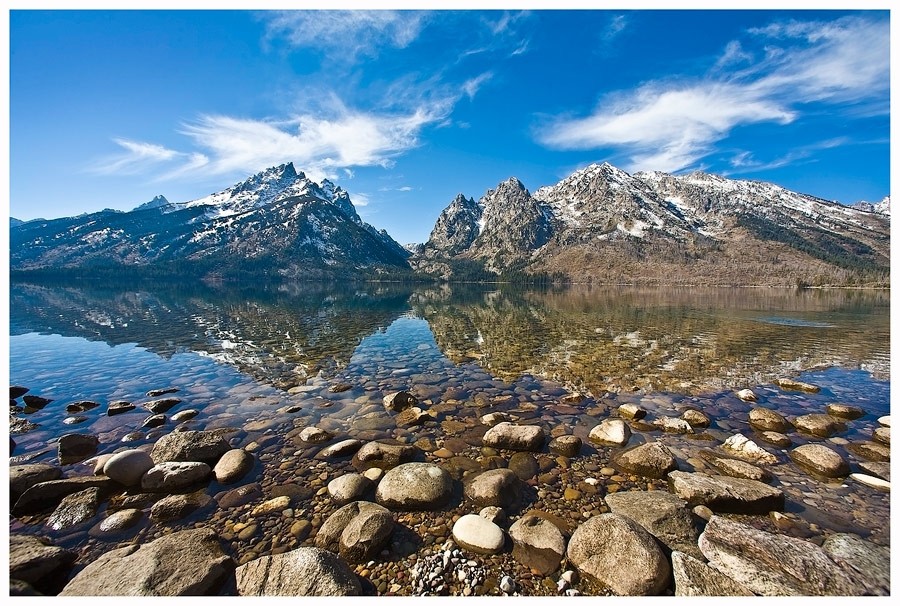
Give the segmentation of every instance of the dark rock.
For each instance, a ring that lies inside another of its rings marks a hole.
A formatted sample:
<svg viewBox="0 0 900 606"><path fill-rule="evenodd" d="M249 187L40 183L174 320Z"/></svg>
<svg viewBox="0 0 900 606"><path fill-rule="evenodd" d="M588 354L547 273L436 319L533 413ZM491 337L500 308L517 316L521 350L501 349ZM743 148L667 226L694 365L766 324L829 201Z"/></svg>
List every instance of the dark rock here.
<svg viewBox="0 0 900 606"><path fill-rule="evenodd" d="M19 386L10 386L10 399L14 400L28 393L29 389L25 387Z"/></svg>
<svg viewBox="0 0 900 606"><path fill-rule="evenodd" d="M85 400L86 401L80 401L68 404L66 407L66 413L77 413L86 411L98 407L99 405L97 402Z"/></svg>
<svg viewBox="0 0 900 606"><path fill-rule="evenodd" d="M689 597L700 596L721 597L744 596L755 596L752 592L702 561L682 552L673 551L671 558L673 574L675 585L675 595Z"/></svg>
<svg viewBox="0 0 900 606"><path fill-rule="evenodd" d="M613 460L615 464L627 471L650 478L665 478L668 473L677 469L677 461L673 453L666 446L659 442L648 442L616 455Z"/></svg>
<svg viewBox="0 0 900 606"><path fill-rule="evenodd" d="M35 409L41 409L54 400L32 395L24 395L22 399L26 406Z"/></svg>
<svg viewBox="0 0 900 606"><path fill-rule="evenodd" d="M235 569L238 594L244 596L250 595L259 596L351 596L360 595L362 590L359 580L343 560L328 551L312 547L301 547L285 553L257 558Z"/></svg>
<svg viewBox="0 0 900 606"><path fill-rule="evenodd" d="M548 445L548 450L552 453L571 458L579 455L582 445L582 441L580 437L569 435L564 435L552 439Z"/></svg>
<svg viewBox="0 0 900 606"><path fill-rule="evenodd" d="M239 507L257 499L262 498L263 494L260 484L249 484L215 495L215 498L220 507L228 509Z"/></svg>
<svg viewBox="0 0 900 606"><path fill-rule="evenodd" d="M234 562L223 552L215 532L210 529L192 529L173 533L142 545L131 545L104 553L97 559L89 564L68 583L60 595L101 596L105 595L122 596L126 595L145 596L207 595L214 593L225 579Z"/></svg>
<svg viewBox="0 0 900 606"><path fill-rule="evenodd" d="M142 423L142 428L154 428L159 427L163 425L167 422L167 417L163 414L156 414L146 418Z"/></svg>
<svg viewBox="0 0 900 606"><path fill-rule="evenodd" d="M165 523L181 519L191 514L208 506L213 503L213 499L202 490L187 494L176 494L165 497L156 502L151 509L149 518L158 523Z"/></svg>
<svg viewBox="0 0 900 606"><path fill-rule="evenodd" d="M700 549L713 567L754 593L765 596L863 595L868 591L852 579L815 543L777 534L771 534L747 525L714 515L707 525L699 540Z"/></svg>
<svg viewBox="0 0 900 606"><path fill-rule="evenodd" d="M91 487L64 497L51 515L46 524L50 528L54 530L61 530L73 527L92 518L97 514L100 492L99 488Z"/></svg>
<svg viewBox="0 0 900 606"><path fill-rule="evenodd" d="M608 494L605 500L611 512L632 519L672 551L682 551L696 557L703 557L696 544L699 537L699 531L694 524L688 504L678 496L658 490L652 491L630 491Z"/></svg>
<svg viewBox="0 0 900 606"><path fill-rule="evenodd" d="M383 401L385 408L394 411L400 411L408 407L418 405L418 400L411 394L405 391L400 391L384 396Z"/></svg>
<svg viewBox="0 0 900 606"><path fill-rule="evenodd" d="M151 457L155 463L182 461L202 462L212 466L231 448L228 443L221 435L212 431L186 431L182 432L175 432L162 437L154 446L151 453Z"/></svg>
<svg viewBox="0 0 900 606"><path fill-rule="evenodd" d="M432 510L443 506L450 498L453 486L451 477L446 471L436 465L428 463L406 463L389 470L380 481L376 490L376 502L390 509L401 510Z"/></svg>
<svg viewBox="0 0 900 606"><path fill-rule="evenodd" d="M30 535L19 535L11 534L9 538L9 570L10 579L17 579L28 583L34 586L39 586L46 582L55 580L54 578L64 575L77 558L77 554L54 545L47 538Z"/></svg>
<svg viewBox="0 0 900 606"><path fill-rule="evenodd" d="M704 505L716 512L726 512L747 514L764 513L775 510L782 510L784 506L784 493L780 490L758 481L722 476L711 476L700 472L690 473L674 471L668 475L669 490L692 506Z"/></svg>
<svg viewBox="0 0 900 606"><path fill-rule="evenodd" d="M11 578L9 582L9 594L11 597L22 596L40 596L44 595L36 590L27 582L17 579Z"/></svg>
<svg viewBox="0 0 900 606"><path fill-rule="evenodd" d="M164 395L171 393L176 393L180 391L180 389L176 387L170 387L164 388L151 390L146 393L146 396L155 398Z"/></svg>
<svg viewBox="0 0 900 606"><path fill-rule="evenodd" d="M557 526L544 518L533 516L524 516L515 522L509 529L509 534L514 546L512 554L514 558L528 568L537 570L542 576L549 576L557 570L564 555L566 546L565 538Z"/></svg>
<svg viewBox="0 0 900 606"><path fill-rule="evenodd" d="M85 476L81 477L66 478L38 483L27 489L17 501L13 509L13 515L35 513L55 508L64 497L92 487L101 488L101 494L105 494L111 491L116 484L107 477Z"/></svg>
<svg viewBox="0 0 900 606"><path fill-rule="evenodd" d="M135 405L127 401L114 401L109 403L107 411L107 416L113 416L127 412L135 409Z"/></svg>
<svg viewBox="0 0 900 606"><path fill-rule="evenodd" d="M96 454L97 449L99 445L99 440L96 436L87 434L67 434L60 437L58 443L58 458L63 465L80 461Z"/></svg>
<svg viewBox="0 0 900 606"><path fill-rule="evenodd" d="M52 465L42 464L24 464L22 465L14 465L9 468L10 504L14 504L25 491L38 483L55 480L61 477L62 473L61 469Z"/></svg>
<svg viewBox="0 0 900 606"><path fill-rule="evenodd" d="M182 402L180 398L165 398L161 399L153 400L144 404L145 408L156 414L164 413Z"/></svg>
<svg viewBox="0 0 900 606"><path fill-rule="evenodd" d="M539 467L537 461L531 453L527 452L517 452L510 457L508 465L508 469L512 470L521 480L526 481L536 476L539 472Z"/></svg>
<svg viewBox="0 0 900 606"><path fill-rule="evenodd" d="M817 476L823 476L827 478L846 477L850 472L849 464L839 453L821 444L806 444L793 449L789 454L790 459L804 469Z"/></svg>
<svg viewBox="0 0 900 606"><path fill-rule="evenodd" d="M624 596L658 595L669 585L670 567L667 559L652 536L637 523L629 518L610 513L592 517L576 529L569 542L567 550L568 560L577 567L580 573L594 579L617 595Z"/></svg>
<svg viewBox="0 0 900 606"><path fill-rule="evenodd" d="M518 504L523 490L523 483L515 473L508 469L496 469L487 471L467 479L464 488L464 494L466 498L474 502L477 507L496 506L508 509Z"/></svg>

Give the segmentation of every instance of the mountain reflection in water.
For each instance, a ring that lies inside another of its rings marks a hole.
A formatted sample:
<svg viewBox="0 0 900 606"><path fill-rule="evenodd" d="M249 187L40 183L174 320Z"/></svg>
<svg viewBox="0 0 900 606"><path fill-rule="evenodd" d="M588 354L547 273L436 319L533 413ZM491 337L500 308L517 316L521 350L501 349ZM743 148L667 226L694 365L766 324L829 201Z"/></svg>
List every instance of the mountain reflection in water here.
<svg viewBox="0 0 900 606"><path fill-rule="evenodd" d="M830 365L866 369L882 380L889 376L889 291L754 289L588 287L556 290L537 290L481 285L439 285L413 286L382 284L260 286L252 288L109 284L104 287L13 283L10 292L10 326L12 335L34 332L77 336L113 344L134 343L165 358L182 351L204 353L284 390L303 383L307 377L320 373L327 377L346 367L362 339L383 331L400 317L412 315L425 319L441 352L454 363L473 362L506 381L527 372L599 395L606 391L640 390L694 393L760 384L800 369Z"/></svg>

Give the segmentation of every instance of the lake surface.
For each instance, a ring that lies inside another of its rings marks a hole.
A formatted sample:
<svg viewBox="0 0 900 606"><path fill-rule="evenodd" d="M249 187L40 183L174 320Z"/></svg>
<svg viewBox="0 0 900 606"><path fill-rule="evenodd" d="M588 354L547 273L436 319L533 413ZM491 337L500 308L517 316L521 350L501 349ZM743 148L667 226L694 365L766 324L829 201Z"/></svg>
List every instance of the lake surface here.
<svg viewBox="0 0 900 606"><path fill-rule="evenodd" d="M24 409L18 416L38 426L15 436L15 457L56 464L55 438L67 432L91 433L100 437L100 453L154 442L174 427L143 428L148 390L175 387L181 402L169 415L191 407L199 414L182 425L192 429L235 428L232 444L259 446L257 474L263 487L306 480L315 488L344 468L323 468L290 432L313 423L341 437L396 440L424 445L430 461L440 446L453 445L453 455L482 461L475 430L479 416L499 409L557 434L569 432L586 440L584 460L550 474L556 479L536 492L534 507L563 508L562 489L596 475L602 490L569 505L574 517L603 511L602 491L649 488L646 481L599 477L598 470L608 464L609 453L586 444L589 430L623 403L637 403L653 417L680 415L687 407L705 411L714 422L702 437L666 434L644 426L631 443L659 439L675 450L681 469L701 468L695 454L738 432L752 434L745 419L753 406L734 397L734 389L753 388L763 405L789 416L823 411L830 402L853 404L868 412L827 445L844 454L856 472L856 459L843 448L848 442L870 440L878 417L889 413L889 292L855 290L584 288L541 290L466 285L414 287L382 284L233 288L198 284L179 287L109 284L98 286L12 284L10 295L10 380L54 401L39 410ZM841 485L811 479L784 457L772 470L786 495L794 534L809 538L847 529L889 545L889 495L848 481ZM412 391L435 419L416 427L399 427L381 404L383 395L399 390ZM238 561L273 551L280 525L245 542L235 539L230 545ZM83 528L49 534L61 544L102 551L110 548ZM770 384L775 378L795 375L822 388L817 395L784 391ZM216 513L186 519L184 525L201 519L229 538L228 515ZM326 515L332 506L312 496L307 508L294 507L293 516ZM109 418L106 403L122 399L138 404L136 410ZM10 522L17 531L49 533L37 519ZM66 415L67 403L95 400L99 408ZM440 523L424 534L425 547L440 539ZM145 522L139 529L149 540L158 530ZM66 466L67 473L90 473L84 465ZM791 434L795 445L818 439ZM211 496L225 489L213 482L207 490Z"/></svg>

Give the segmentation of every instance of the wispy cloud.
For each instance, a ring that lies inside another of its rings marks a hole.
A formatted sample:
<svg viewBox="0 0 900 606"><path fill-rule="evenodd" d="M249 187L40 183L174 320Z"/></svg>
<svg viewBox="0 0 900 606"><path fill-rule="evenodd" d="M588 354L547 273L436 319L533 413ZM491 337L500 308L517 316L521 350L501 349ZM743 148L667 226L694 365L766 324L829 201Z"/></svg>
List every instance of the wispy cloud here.
<svg viewBox="0 0 900 606"><path fill-rule="evenodd" d="M128 171L132 173L150 173L158 180L184 178L202 175L246 174L290 160L295 162L313 179L352 174L352 167L371 166L389 166L395 157L417 146L422 129L445 119L451 107L447 102L423 105L404 113L376 113L357 111L346 107L337 99L332 99L330 115L308 113L295 115L283 120L258 120L219 115L205 115L183 126L181 133L192 140L194 149L188 152L175 151L155 144L125 140L115 140L124 150L123 154L103 159L94 166L95 172L108 173Z"/></svg>
<svg viewBox="0 0 900 606"><path fill-rule="evenodd" d="M462 86L463 91L471 101L475 96L482 85L493 77L494 73L489 71L481 74L464 82Z"/></svg>
<svg viewBox="0 0 900 606"><path fill-rule="evenodd" d="M720 171L726 176L737 172L742 173L755 172L788 166L803 161L808 161L813 156L815 151L853 144L848 137L837 137L793 149L786 154L767 161L762 161L755 158L753 152L747 151L741 151L735 154L729 162L733 170Z"/></svg>
<svg viewBox="0 0 900 606"><path fill-rule="evenodd" d="M560 117L536 131L538 142L555 149L590 149L609 148L626 155L629 170L657 169L675 171L691 167L714 150L717 143L726 138L735 127L766 122L788 124L803 116L804 104L823 103L847 112L863 106L871 113L889 112L889 26L886 20L857 17L849 17L830 22L776 24L749 32L753 50L737 42L729 43L708 75L646 83L639 88L606 96L591 115L584 117ZM730 64L736 68L728 73L723 68Z"/></svg>
<svg viewBox="0 0 900 606"><path fill-rule="evenodd" d="M331 60L353 62L360 58L377 56L383 47L405 48L417 38L427 22L428 13L420 11L369 10L302 10L298 11L268 11L260 14L260 18L265 22L268 39L283 39L292 46L321 49Z"/></svg>

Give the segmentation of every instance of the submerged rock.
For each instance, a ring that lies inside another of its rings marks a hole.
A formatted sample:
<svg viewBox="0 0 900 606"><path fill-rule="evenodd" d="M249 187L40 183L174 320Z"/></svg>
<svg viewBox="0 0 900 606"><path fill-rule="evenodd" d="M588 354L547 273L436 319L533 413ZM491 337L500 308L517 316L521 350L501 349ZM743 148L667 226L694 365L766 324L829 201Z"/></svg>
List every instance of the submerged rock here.
<svg viewBox="0 0 900 606"><path fill-rule="evenodd" d="M779 378L772 382L784 390L793 391L800 391L810 393L817 393L821 390L818 386L787 378Z"/></svg>
<svg viewBox="0 0 900 606"><path fill-rule="evenodd" d="M816 475L832 478L844 477L850 473L849 464L839 453L821 444L806 444L793 449L789 454L790 459L804 469Z"/></svg>
<svg viewBox="0 0 900 606"><path fill-rule="evenodd" d="M830 437L840 432L846 431L846 425L834 417L826 414L808 414L799 416L794 419L794 425L799 431L821 437Z"/></svg>

